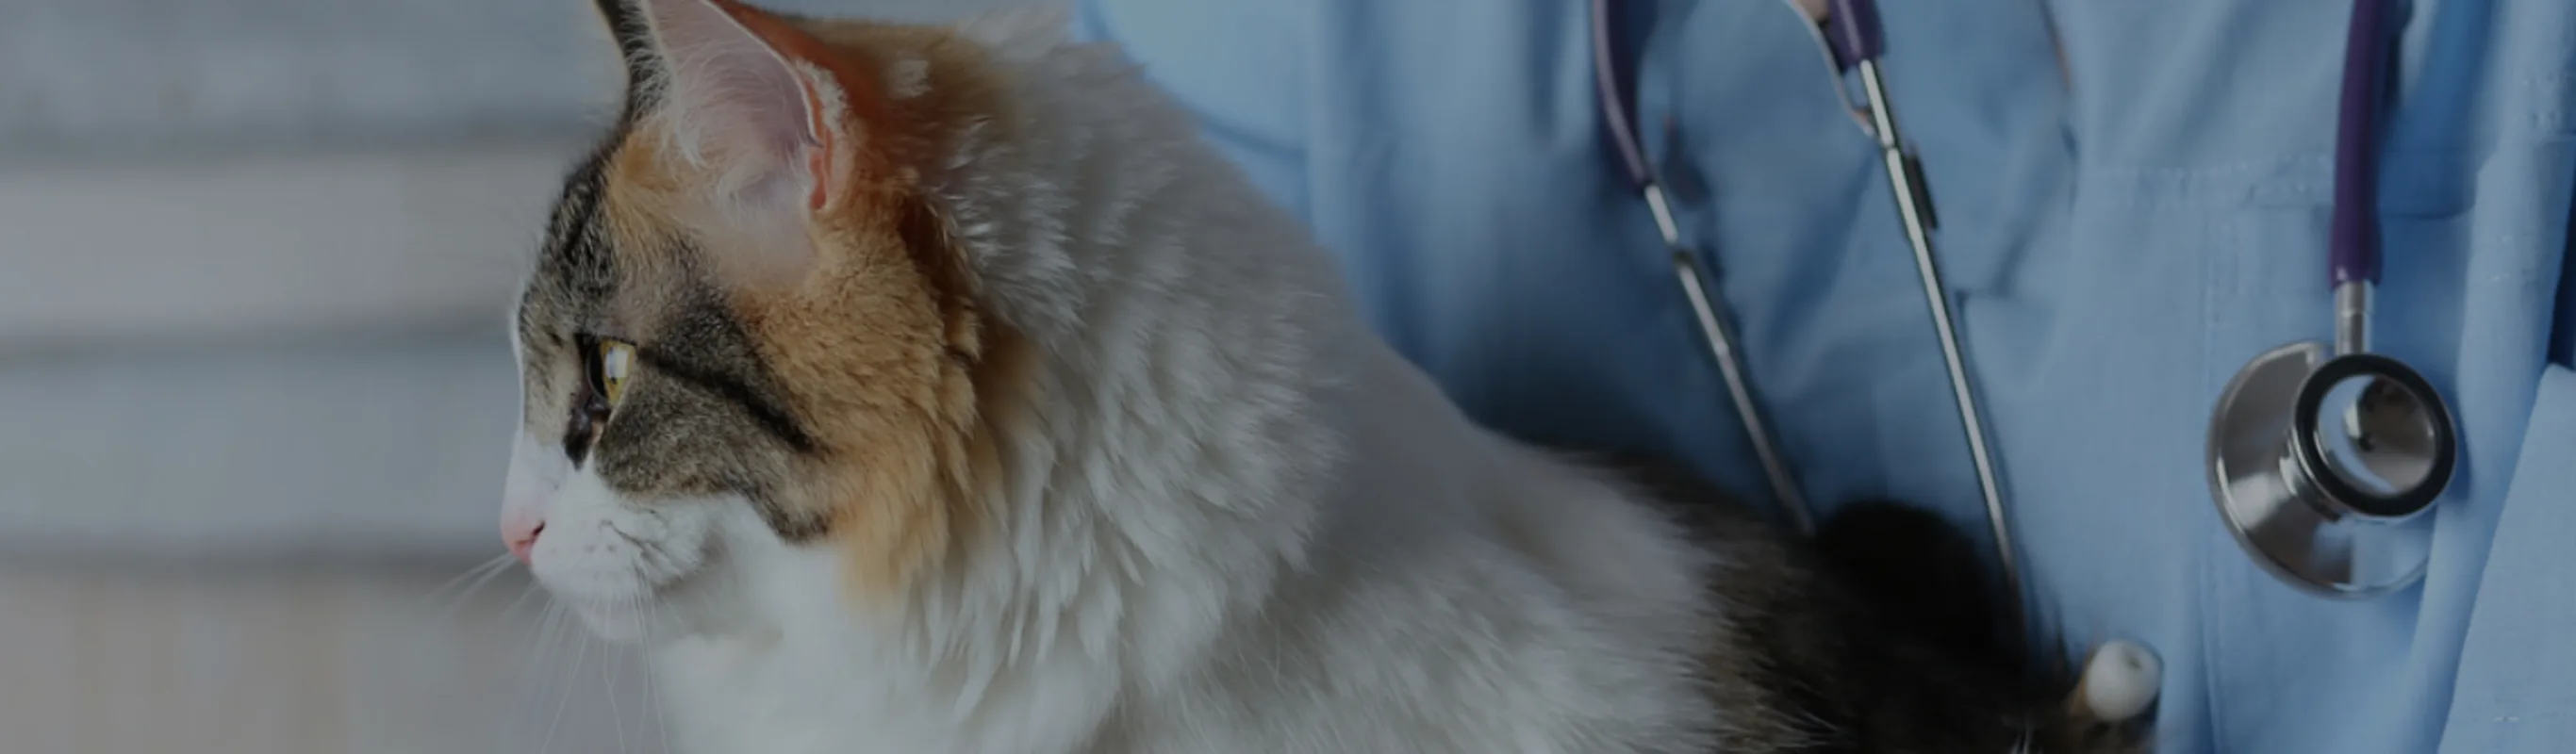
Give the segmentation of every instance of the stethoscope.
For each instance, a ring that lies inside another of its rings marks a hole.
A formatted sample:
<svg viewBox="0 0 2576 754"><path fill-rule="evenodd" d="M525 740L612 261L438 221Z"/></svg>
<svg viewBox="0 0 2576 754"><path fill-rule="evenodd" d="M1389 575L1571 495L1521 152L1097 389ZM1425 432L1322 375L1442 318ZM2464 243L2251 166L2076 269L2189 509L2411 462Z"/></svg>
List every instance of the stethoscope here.
<svg viewBox="0 0 2576 754"><path fill-rule="evenodd" d="M1955 403L1978 480L2006 588L2018 596L2021 582L1994 453L1989 450L1985 427L1930 240L1936 221L1922 167L1901 138L1878 60L1884 50L1879 20L1871 0L1786 0L1817 39L1843 105L1880 151L1942 350ZM1645 155L1627 101L1629 79L1617 64L1623 60L1610 0L1593 0L1591 7L1595 76L1605 122L1628 176L1648 208L1667 251L1674 276L1689 305L1778 504L1801 533L1812 533L1814 524L1790 469L1778 449L1748 382L1726 307L1681 236L1660 181ZM2072 711L2113 723L2130 720L2147 711L2159 695L2162 663L2151 649L2123 639L2095 646L2068 701ZM1856 106L1842 80L1845 73L1857 73L1866 106ZM2028 749L2027 732L2014 751Z"/></svg>
<svg viewBox="0 0 2576 754"><path fill-rule="evenodd" d="M1980 488L2008 593L2019 594L2020 580L1998 472L1946 294L1929 235L1937 224L1920 161L1906 148L1890 105L1879 62L1884 47L1878 17L1871 0L1788 0L1815 35L1840 97L1860 128L1878 147L1896 198L1896 208L1911 246ZM1627 101L1630 80L1618 64L1625 59L1610 0L1594 0L1591 5L1596 87L1609 132L1633 186L1643 198L1667 250L1674 275L1688 303L1777 504L1801 533L1813 532L1814 522L1795 478L1771 434L1747 378L1726 305L1714 286L1708 285L1698 259L1683 242L1660 180L1644 153ZM1856 71L1866 106L1854 104L1842 76Z"/></svg>
<svg viewBox="0 0 2576 754"><path fill-rule="evenodd" d="M1954 399L1975 468L2007 592L2019 596L2020 580L1995 459L1987 444L1984 424L1929 238L1936 224L1922 167L1901 138L1878 61L1884 48L1878 18L1870 0L1787 0L1818 40L1841 102L1880 151L1941 346ZM1629 78L1617 66L1623 59L1610 0L1592 0L1591 13L1596 86L1608 130L1628 176L1648 208L1670 259L1670 265L1777 502L1800 533L1813 533L1814 522L1791 471L1773 439L1746 376L1726 305L1683 240L1660 180L1646 158L1627 103ZM2133 642L2113 640L2094 647L2068 704L2077 711L2103 721L2127 721L2145 712L2160 694L2161 663L2152 650ZM1867 106L1856 108L1841 77L1856 71ZM2013 750L2028 749L2027 732Z"/></svg>
<svg viewBox="0 0 2576 754"><path fill-rule="evenodd" d="M2371 297L2379 272L2374 206L2375 127L2387 45L2384 0L2356 0L2349 28L2338 120L2330 262L2335 333L2331 345L2312 341L2290 344L2258 356L2229 383L2213 411L2206 450L2211 489L2225 525L2254 560L2287 583L2312 593L2342 597L2370 596L2403 588L2421 577L2429 555L2430 521L2421 515L2446 488L2457 458L2455 431L2445 402L2423 377L2400 361L2368 350ZM1922 167L1901 138L1879 62L1884 48L1878 17L1870 0L1786 0L1815 34L1841 99L1879 149L1930 311L2007 588L2019 595L2021 580L1996 463L1930 239L1936 224ZM1596 83L1605 120L1628 177L1648 208L1670 258L1670 264L1777 503L1800 532L1813 531L1812 516L1750 385L1724 301L1681 235L1659 177L1644 154L1627 99L1630 91L1610 0L1592 0L1591 15ZM1864 96L1857 106L1842 82L1845 73L1856 73Z"/></svg>
<svg viewBox="0 0 2576 754"><path fill-rule="evenodd" d="M2222 392L2210 422L2206 449L2211 491L2225 525L2254 560L2282 581L2313 594L2344 598L2371 597L2404 588L2422 578L2429 557L2432 519L2421 515L2436 502L2451 478L2457 455L2456 429L2444 400L2420 374L2395 358L2369 351L2372 296L2380 271L2374 209L2376 125L2388 43L2384 0L2357 0L2350 23L2340 95L2329 249L2334 329L2332 344L2303 340L2260 354L2235 375Z"/></svg>

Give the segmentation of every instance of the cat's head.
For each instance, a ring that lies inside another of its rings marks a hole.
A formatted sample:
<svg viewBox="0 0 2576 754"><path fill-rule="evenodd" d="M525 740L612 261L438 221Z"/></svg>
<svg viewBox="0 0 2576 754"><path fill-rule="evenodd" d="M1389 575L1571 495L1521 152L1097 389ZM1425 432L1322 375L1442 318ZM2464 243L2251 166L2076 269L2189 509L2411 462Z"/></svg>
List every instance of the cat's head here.
<svg viewBox="0 0 2576 754"><path fill-rule="evenodd" d="M646 622L690 611L666 608L749 561L826 552L850 590L893 594L950 556L978 518L973 467L991 462L982 413L1013 336L977 305L978 280L930 186L952 170L954 140L989 124L997 95L974 42L939 29L804 20L727 0L599 0L600 11L623 56L628 84L623 115L606 141L568 176L515 315L524 404L505 492L502 533L543 586L605 636L630 639L661 628Z"/></svg>

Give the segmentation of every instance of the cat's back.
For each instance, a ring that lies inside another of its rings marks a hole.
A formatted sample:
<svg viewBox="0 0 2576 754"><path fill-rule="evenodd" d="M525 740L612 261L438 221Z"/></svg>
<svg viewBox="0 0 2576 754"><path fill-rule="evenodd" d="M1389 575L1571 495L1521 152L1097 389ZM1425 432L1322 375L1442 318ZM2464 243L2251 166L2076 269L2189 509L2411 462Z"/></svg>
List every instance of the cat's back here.
<svg viewBox="0 0 2576 754"><path fill-rule="evenodd" d="M1263 608L1224 635L1209 664L1188 674L1184 685L1139 696L1117 715L1108 751L1695 751L1710 743L1725 711L1713 707L1705 661L1721 609L1707 580L1718 556L1649 499L1609 475L1488 432L1459 416L1423 377L1382 346L1357 348L1345 388L1334 402L1344 442L1307 560L1277 586Z"/></svg>

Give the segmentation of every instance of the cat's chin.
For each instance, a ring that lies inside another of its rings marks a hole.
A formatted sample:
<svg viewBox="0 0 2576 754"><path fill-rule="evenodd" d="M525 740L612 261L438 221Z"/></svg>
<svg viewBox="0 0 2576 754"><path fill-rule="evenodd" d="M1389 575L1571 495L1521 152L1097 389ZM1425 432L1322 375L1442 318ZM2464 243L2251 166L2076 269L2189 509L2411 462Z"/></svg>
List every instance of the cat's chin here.
<svg viewBox="0 0 2576 754"><path fill-rule="evenodd" d="M613 597L580 596L560 591L551 592L557 602L574 615L597 638L611 643L648 649L695 637L728 633L744 628L723 616L738 616L742 611L717 609L723 596L708 591L702 578L685 578L639 594Z"/></svg>
<svg viewBox="0 0 2576 754"><path fill-rule="evenodd" d="M613 602L572 599L561 601L598 639L621 645L645 646L671 632L672 628L659 614L666 611L657 608L650 599Z"/></svg>

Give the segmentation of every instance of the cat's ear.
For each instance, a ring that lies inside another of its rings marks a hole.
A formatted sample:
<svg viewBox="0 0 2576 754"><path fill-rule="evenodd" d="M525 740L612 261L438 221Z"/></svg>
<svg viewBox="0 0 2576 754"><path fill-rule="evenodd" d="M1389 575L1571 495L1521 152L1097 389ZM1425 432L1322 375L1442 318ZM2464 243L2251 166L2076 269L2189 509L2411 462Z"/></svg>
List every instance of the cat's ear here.
<svg viewBox="0 0 2576 754"><path fill-rule="evenodd" d="M595 7L617 47L620 54L626 87L624 104L626 117L631 118L647 107L650 99L649 93L659 76L659 62L653 50L652 34L634 0L595 0Z"/></svg>
<svg viewBox="0 0 2576 754"><path fill-rule="evenodd" d="M656 128L679 158L708 171L715 196L753 210L818 212L831 203L835 186L851 166L850 108L874 101L874 87L854 91L832 53L821 42L774 15L733 0L598 0L599 8L627 62L627 117Z"/></svg>

